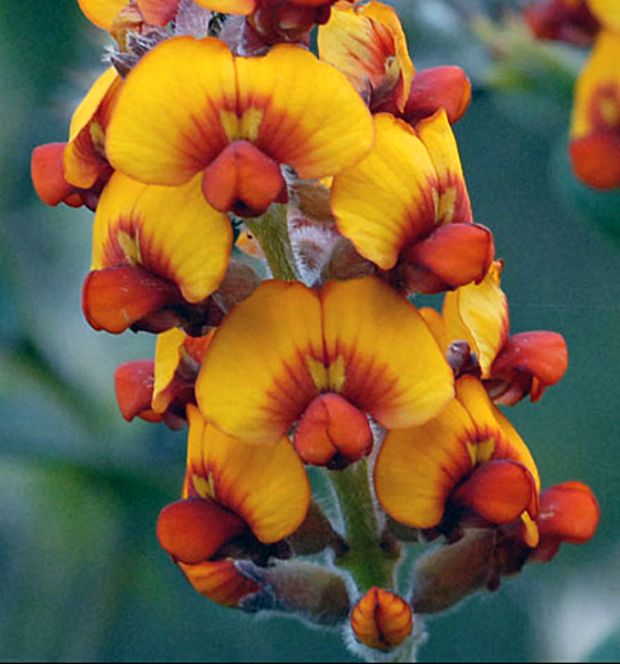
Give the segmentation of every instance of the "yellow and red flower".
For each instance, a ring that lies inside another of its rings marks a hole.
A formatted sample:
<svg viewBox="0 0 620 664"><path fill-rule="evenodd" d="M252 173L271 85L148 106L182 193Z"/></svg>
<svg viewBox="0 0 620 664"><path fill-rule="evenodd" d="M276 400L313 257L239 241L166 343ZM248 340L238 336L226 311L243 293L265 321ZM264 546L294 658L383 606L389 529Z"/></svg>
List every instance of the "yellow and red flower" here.
<svg viewBox="0 0 620 664"><path fill-rule="evenodd" d="M372 121L368 110L344 76L300 47L285 44L274 47L265 57L245 58L233 56L223 42L212 38L202 40L180 37L163 42L146 55L128 76L108 132L107 152L114 167L146 184L181 185L200 173L203 194L215 209L225 212L232 210L241 215L255 216L264 212L271 203L286 198L286 188L280 169L281 163L293 167L302 178L316 178L336 173L358 160L371 148L373 137ZM321 79L320 94L311 84Z"/></svg>
<svg viewBox="0 0 620 664"><path fill-rule="evenodd" d="M437 414L453 394L452 375L430 331L413 306L379 280L370 277L346 282L331 282L316 291L298 283L264 282L253 295L234 309L219 328L204 360L196 385L198 404L207 419L229 435L259 443L279 440L300 419L295 436L295 446L307 463L336 464L355 461L369 452L372 440L366 412L387 428L400 428L422 423Z"/></svg>
<svg viewBox="0 0 620 664"><path fill-rule="evenodd" d="M471 206L464 179L455 139L444 109L429 118L419 121L415 129L388 114L375 115L376 137L374 148L369 155L334 178L331 200L332 208L340 233L351 241L360 254L377 265L382 270L391 271L389 279L409 291L432 293L454 288L473 281L480 282L487 272L494 255L493 236L487 228L472 223Z"/></svg>
<svg viewBox="0 0 620 664"><path fill-rule="evenodd" d="M222 282L227 268L232 244L232 230L227 216L212 209L201 194L199 178L195 178L185 185L177 187L148 186L115 172L103 193L96 212L93 234L93 254L91 270L83 287L83 310L88 321L94 328L119 333L131 327L160 332L185 322L191 326L191 309L196 304L201 311L200 325L208 324L208 298Z"/></svg>
<svg viewBox="0 0 620 664"><path fill-rule="evenodd" d="M564 375L568 366L568 353L565 340L561 335L550 331L535 331L509 335L509 311L507 299L501 288L500 281L503 264L496 260L481 284L470 284L445 295L442 315L431 309L424 309L422 312L447 356L456 374L473 373L481 377L489 393L494 400L505 405L511 405L529 395L532 402L538 401L547 387L556 384Z"/></svg>
<svg viewBox="0 0 620 664"><path fill-rule="evenodd" d="M71 119L68 143L52 143L39 146L32 152L31 173L35 189L42 200L49 205L58 205L61 201L73 207L85 205L94 210L102 190L113 172L107 159L105 147L105 136L109 121L123 83L114 68L110 66L95 82L76 109Z"/></svg>
<svg viewBox="0 0 620 664"><path fill-rule="evenodd" d="M302 464L287 438L270 445L252 445L226 435L206 423L196 406L188 405L189 434L187 464L182 499L163 509L158 520L157 533L161 545L179 565L196 589L216 601L225 590L231 594L235 604L248 592L249 581L230 565L230 552L244 556L261 555L260 547L275 544L295 532L304 521L310 501L310 487ZM214 595L210 585L221 580ZM221 562L228 562L224 569Z"/></svg>
<svg viewBox="0 0 620 664"><path fill-rule="evenodd" d="M436 417L423 425L402 431L388 431L376 461L374 480L377 497L382 507L393 519L409 527L426 530L436 529L449 536L463 524L463 520L472 515L489 525L507 525L519 520L524 524L523 539L530 548L538 545L538 533L535 521L538 515L539 475L533 459L525 444L508 421L492 403L480 381L471 376L464 376L456 382L456 398Z"/></svg>

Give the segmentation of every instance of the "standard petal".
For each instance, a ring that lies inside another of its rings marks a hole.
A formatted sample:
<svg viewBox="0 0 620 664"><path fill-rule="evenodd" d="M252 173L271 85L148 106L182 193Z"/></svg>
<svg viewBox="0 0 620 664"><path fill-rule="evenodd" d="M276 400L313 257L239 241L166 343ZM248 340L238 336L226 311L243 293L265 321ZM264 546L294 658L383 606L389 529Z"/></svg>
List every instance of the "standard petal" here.
<svg viewBox="0 0 620 664"><path fill-rule="evenodd" d="M359 601L352 610L350 620L352 629L356 639L368 647L383 651L388 651L399 645L411 634L413 627L413 612L411 607L405 600L395 593L373 586L366 593Z"/></svg>
<svg viewBox="0 0 620 664"><path fill-rule="evenodd" d="M299 283L270 281L264 283L246 300L234 308L217 331L202 366L196 385L196 393L199 406L208 420L230 435L259 443L274 442L287 433L293 423L322 388L328 386L323 360L320 302L316 293Z"/></svg>
<svg viewBox="0 0 620 664"><path fill-rule="evenodd" d="M386 113L375 116L376 136L375 144L371 153L360 162L335 177L332 188L331 206L340 232L352 242L359 253L385 270L391 269L396 264L400 251L409 243L424 235L434 226L436 217L436 175L434 166L424 145L415 135L409 126Z"/></svg>
<svg viewBox="0 0 620 664"><path fill-rule="evenodd" d="M106 152L111 165L146 184L177 185L186 182L210 163L229 142L222 121L222 114L226 112L235 118L236 98L236 81L233 56L223 42L213 38L199 40L189 37L179 37L164 41L147 54L133 70L127 78L109 126L106 138Z"/></svg>
<svg viewBox="0 0 620 664"><path fill-rule="evenodd" d="M439 416L421 426L405 430L389 431L383 443L375 465L374 482L378 500L385 511L394 519L408 526L416 528L430 528L438 525L443 517L448 497L455 487L473 468L472 457L468 449L468 441L476 439L476 429L468 413L457 400L452 400Z"/></svg>
<svg viewBox="0 0 620 664"><path fill-rule="evenodd" d="M217 288L223 277L228 263L232 244L232 230L227 216L212 209L202 197L200 175L186 185L178 187L164 187L144 185L116 172L102 194L96 213L93 234L93 270L124 265L140 266L145 270L177 286L186 300L193 304L205 299Z"/></svg>
<svg viewBox="0 0 620 664"><path fill-rule="evenodd" d="M237 82L237 113L240 118L239 133L232 138L252 140L259 149L278 162L291 165L303 179L319 178L337 173L359 160L370 150L373 140L373 124L370 112L343 74L302 48L286 44L276 45L264 58L235 58Z"/></svg>
<svg viewBox="0 0 620 664"><path fill-rule="evenodd" d="M213 425L205 425L202 416L196 407L188 406L187 411L190 429L188 448L188 463L185 490L187 494L213 500L236 514L246 522L258 540L264 543L272 543L287 537L299 527L305 518L310 500L310 487L301 461L288 439L281 439L273 445L253 445L220 433Z"/></svg>
<svg viewBox="0 0 620 664"><path fill-rule="evenodd" d="M420 424L437 414L453 396L453 375L445 360L433 335L416 309L388 286L374 277L329 283L321 290L325 352L325 365L329 366L331 386L360 410L371 413L380 423L389 428L402 428Z"/></svg>

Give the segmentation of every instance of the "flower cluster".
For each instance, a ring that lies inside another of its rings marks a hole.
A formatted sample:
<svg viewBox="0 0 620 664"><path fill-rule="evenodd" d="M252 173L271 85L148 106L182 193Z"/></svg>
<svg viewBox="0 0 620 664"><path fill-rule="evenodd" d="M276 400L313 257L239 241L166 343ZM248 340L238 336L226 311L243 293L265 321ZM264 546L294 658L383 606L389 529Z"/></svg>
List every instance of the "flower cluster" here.
<svg viewBox="0 0 620 664"><path fill-rule="evenodd" d="M573 481L543 490L533 455L496 404L511 405L529 396L533 403L565 374L568 359L564 338L550 331L510 334L509 312L491 230L475 222L452 127L469 107L471 89L463 70L451 65L415 72L397 12L379 1L277 0L79 0L85 15L115 38L109 69L96 81L73 115L68 142L38 146L31 161L34 186L44 202L94 209L92 266L83 286L83 311L92 328L113 333L142 330L158 335L154 359L127 363L116 370L116 392L122 416L189 428L186 469L180 499L163 509L157 523L158 541L197 591L217 603L251 611L284 610L325 626L344 625L350 641L373 651L390 651L414 640L416 615L442 611L477 589L497 589L502 576L517 573L527 562L551 560L562 542L585 542L594 534L600 512L590 488ZM395 573L407 543L434 543L417 561L409 587L399 587ZM443 294L442 310L412 305L416 293ZM318 57L307 47L313 30L318 30Z"/></svg>
<svg viewBox="0 0 620 664"><path fill-rule="evenodd" d="M593 49L577 81L570 133L570 155L575 175L586 184L601 191L620 188L620 73L617 64L620 53L620 9L616 0L543 0L525 9L525 18L536 36L543 39L560 40L579 45L588 45L594 42Z"/></svg>

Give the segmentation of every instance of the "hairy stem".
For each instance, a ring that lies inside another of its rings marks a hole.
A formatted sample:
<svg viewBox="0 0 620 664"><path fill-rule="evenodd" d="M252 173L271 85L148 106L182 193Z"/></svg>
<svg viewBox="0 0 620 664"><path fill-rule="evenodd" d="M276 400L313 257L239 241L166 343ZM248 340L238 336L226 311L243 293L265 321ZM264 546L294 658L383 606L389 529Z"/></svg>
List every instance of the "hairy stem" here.
<svg viewBox="0 0 620 664"><path fill-rule="evenodd" d="M289 281L300 280L296 269L288 230L286 205L273 203L261 218L244 220L247 227L256 238L264 253L274 277L282 280Z"/></svg>
<svg viewBox="0 0 620 664"><path fill-rule="evenodd" d="M399 554L383 548L381 536L381 525L378 520L370 490L367 463L364 459L344 470L330 472L330 478L338 499L346 530L346 540L350 549L336 560L336 564L349 572L352 576L362 594L374 585L384 588L392 588L394 584L394 568Z"/></svg>

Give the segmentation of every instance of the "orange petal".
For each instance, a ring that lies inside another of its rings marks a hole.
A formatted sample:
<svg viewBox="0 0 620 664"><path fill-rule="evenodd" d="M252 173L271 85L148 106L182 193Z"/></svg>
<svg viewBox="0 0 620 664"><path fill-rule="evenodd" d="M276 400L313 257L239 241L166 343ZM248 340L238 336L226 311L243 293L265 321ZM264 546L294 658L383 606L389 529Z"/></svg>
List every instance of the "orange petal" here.
<svg viewBox="0 0 620 664"><path fill-rule="evenodd" d="M232 230L227 216L212 209L201 196L200 175L182 187L164 187L144 185L115 172L102 195L96 213L93 234L93 269L123 265L136 265L166 281L177 285L185 299L191 303L202 302L217 288L224 276L229 259L232 243Z"/></svg>
<svg viewBox="0 0 620 664"><path fill-rule="evenodd" d="M329 368L329 384L322 385L320 389L333 389L362 411L369 412L386 428L404 428L425 422L439 412L453 396L453 376L432 334L415 308L382 281L373 277L329 283L321 291L323 315L324 362Z"/></svg>
<svg viewBox="0 0 620 664"><path fill-rule="evenodd" d="M405 430L388 432L377 457L374 474L374 481L377 497L383 509L393 518L399 522L414 528L431 528L440 524L443 518L447 499L454 488L473 468L472 457L468 449L468 441L476 439L476 430L467 412L458 401L453 400L438 416L421 426Z"/></svg>
<svg viewBox="0 0 620 664"><path fill-rule="evenodd" d="M205 170L202 183L203 192L208 202L216 209L223 212L234 211L238 216L249 217L258 216L264 213L271 203L277 199L286 186L277 163L271 159L248 141L235 141L226 147L223 151Z"/></svg>
<svg viewBox="0 0 620 664"><path fill-rule="evenodd" d="M306 464L327 465L341 467L361 459L371 451L373 440L372 433L366 416L338 394L328 393L315 398L303 414L294 436L295 449Z"/></svg>
<svg viewBox="0 0 620 664"><path fill-rule="evenodd" d="M224 606L236 607L242 598L259 591L260 587L257 583L243 576L237 569L233 560L227 559L221 561L211 562L204 562L197 565L178 564L189 582L197 592L212 601Z"/></svg>
<svg viewBox="0 0 620 664"><path fill-rule="evenodd" d="M31 176L36 193L46 205L55 206L65 201L76 188L67 182L64 176L63 157L67 143L49 143L35 147L33 151L31 161Z"/></svg>
<svg viewBox="0 0 620 664"><path fill-rule="evenodd" d="M442 107L446 112L448 120L452 125L463 116L471 101L471 84L469 79L461 68L456 66L441 66L417 71L402 115L408 122L415 123L421 119L432 115Z"/></svg>
<svg viewBox="0 0 620 664"><path fill-rule="evenodd" d="M436 172L425 146L414 134L409 126L387 114L375 115L376 138L374 148L366 158L336 176L332 185L331 205L340 232L353 243L359 253L385 270L394 268L400 252L407 244L426 234L436 222Z"/></svg>
<svg viewBox="0 0 620 664"><path fill-rule="evenodd" d="M456 288L472 282L480 283L487 273L494 257L494 242L492 232L483 226L469 223L454 223L440 226L427 238L410 246L403 252L402 257L409 267L407 285L410 290L429 294Z"/></svg>
<svg viewBox="0 0 620 664"><path fill-rule="evenodd" d="M235 63L237 77L238 107L241 134L232 139L250 139L263 152L279 163L290 164L303 179L310 179L333 175L361 159L371 148L373 141L373 122L369 111L343 74L317 58L305 49L287 44L278 44L263 58L236 58Z"/></svg>
<svg viewBox="0 0 620 664"><path fill-rule="evenodd" d="M537 490L533 477L527 468L518 462L508 459L490 461L479 466L465 482L452 494L451 501L455 504L464 506L474 511L488 521L495 524L508 524L516 520L530 505Z"/></svg>
<svg viewBox="0 0 620 664"><path fill-rule="evenodd" d="M166 307L180 302L180 295L174 285L151 274L139 267L128 266L117 267L91 271L83 284L82 305L84 314L89 324L96 330L105 330L114 334L119 334L151 314L155 313ZM172 327L176 323L172 320L164 328Z"/></svg>
<svg viewBox="0 0 620 664"><path fill-rule="evenodd" d="M191 405L187 409L190 430L188 446L188 464L185 485L185 495L214 500L239 516L247 523L258 540L264 543L271 543L281 540L297 530L305 518L310 501L310 487L301 461L288 440L283 438L273 445L252 445L219 432L214 426L207 425L197 408Z"/></svg>
<svg viewBox="0 0 620 664"><path fill-rule="evenodd" d="M508 338L501 351L491 367L491 374L494 378L503 379L509 384L514 381L518 382L519 376L524 375L529 378L530 396L533 402L537 401L542 395L547 386L556 384L564 375L568 366L568 352L565 340L560 334L545 331L516 334ZM516 399L508 399L502 398L501 403L514 403Z"/></svg>
<svg viewBox="0 0 620 664"><path fill-rule="evenodd" d="M257 0L195 0L196 4L216 12L226 13L227 14L248 15L252 13L256 6Z"/></svg>
<svg viewBox="0 0 620 664"><path fill-rule="evenodd" d="M207 560L217 552L222 546L241 534L246 528L244 522L235 515L221 507L212 501L199 498L188 498L170 504L160 512L157 523L157 536L161 545L175 560L189 564L196 564Z"/></svg>
<svg viewBox="0 0 620 664"><path fill-rule="evenodd" d="M231 435L255 442L274 442L286 433L319 391L313 379L311 369L322 369L323 349L321 327L321 307L316 293L299 283L269 282L262 283L252 296L235 307L218 329L203 363L196 385L197 401L204 415L219 428Z"/></svg>
<svg viewBox="0 0 620 664"><path fill-rule="evenodd" d="M319 28L318 45L321 59L343 72L363 97L368 97L371 107L394 94L396 108L403 110L414 74L414 67L408 53L406 38L396 11L391 6L372 0L366 5L352 5L347 2L336 3L332 9L330 20Z"/></svg>
<svg viewBox="0 0 620 664"><path fill-rule="evenodd" d="M158 335L155 353L152 399L152 404L154 411L164 413L175 396L170 389L180 362L181 350L187 336L180 328L173 328Z"/></svg>
<svg viewBox="0 0 620 664"><path fill-rule="evenodd" d="M449 341L464 340L468 342L472 351L476 353L484 378L489 376L492 363L503 346L508 335L509 325L508 302L501 288L500 280L502 268L502 262L495 262L490 268L484 280L479 284L470 284L459 288L452 293L446 293L443 308L443 315Z"/></svg>
<svg viewBox="0 0 620 664"><path fill-rule="evenodd" d="M154 370L154 364L152 360L142 360L125 363L116 368L114 377L116 398L124 420L130 421L151 409L151 401L153 392Z"/></svg>
<svg viewBox="0 0 620 664"><path fill-rule="evenodd" d="M235 108L236 96L236 81L233 57L223 42L212 37L200 41L190 37L177 37L165 41L147 53L127 77L106 135L106 151L109 161L116 168L144 183L167 185L178 185L186 182L203 169L221 152L228 142L221 118L222 111L230 107Z"/></svg>
<svg viewBox="0 0 620 664"><path fill-rule="evenodd" d="M389 591L373 586L354 607L351 613L350 620L353 632L358 641L370 648L386 651L398 646L411 634L413 627L413 612L410 606L403 598Z"/></svg>
<svg viewBox="0 0 620 664"><path fill-rule="evenodd" d="M597 133L570 141L570 154L573 170L577 178L586 184L596 189L605 190L620 188L620 134L606 133Z"/></svg>
<svg viewBox="0 0 620 664"><path fill-rule="evenodd" d="M114 19L121 10L127 4L128 0L77 0L82 11L90 21L102 29L107 30L111 27Z"/></svg>
<svg viewBox="0 0 620 664"><path fill-rule="evenodd" d="M431 117L420 120L416 125L417 134L425 146L432 161L436 173L439 196L437 215L437 223L472 222L471 204L465 182L456 141L445 110L442 108Z"/></svg>
<svg viewBox="0 0 620 664"><path fill-rule="evenodd" d="M587 542L594 536L600 519L600 507L591 489L586 485L579 482L568 482L545 489L540 496L540 513L538 518L541 540L552 539L578 544Z"/></svg>

